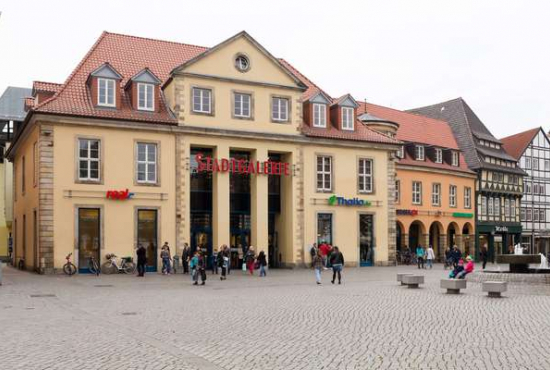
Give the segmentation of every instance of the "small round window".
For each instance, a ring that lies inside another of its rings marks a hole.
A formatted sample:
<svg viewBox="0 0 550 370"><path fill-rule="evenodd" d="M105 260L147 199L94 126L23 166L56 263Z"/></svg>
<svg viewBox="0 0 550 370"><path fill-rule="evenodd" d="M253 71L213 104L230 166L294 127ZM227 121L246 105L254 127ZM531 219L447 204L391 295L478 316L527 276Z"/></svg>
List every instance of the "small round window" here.
<svg viewBox="0 0 550 370"><path fill-rule="evenodd" d="M245 72L249 70L250 66L250 62L248 58L246 56L242 55L237 55L235 59L235 67L241 72Z"/></svg>

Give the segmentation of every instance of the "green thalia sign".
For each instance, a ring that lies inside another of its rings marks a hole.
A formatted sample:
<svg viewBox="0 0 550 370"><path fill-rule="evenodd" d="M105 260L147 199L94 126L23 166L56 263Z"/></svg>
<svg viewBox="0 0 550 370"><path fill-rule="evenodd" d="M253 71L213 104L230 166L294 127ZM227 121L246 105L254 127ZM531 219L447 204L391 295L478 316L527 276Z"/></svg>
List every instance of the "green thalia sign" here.
<svg viewBox="0 0 550 370"><path fill-rule="evenodd" d="M333 195L328 199L328 201L329 205L334 206L353 206L360 207L371 206L371 202L366 200L360 199L356 197L354 198L346 198L341 196Z"/></svg>
<svg viewBox="0 0 550 370"><path fill-rule="evenodd" d="M464 213L456 212L452 214L453 217L462 218L471 218L473 217L473 213Z"/></svg>

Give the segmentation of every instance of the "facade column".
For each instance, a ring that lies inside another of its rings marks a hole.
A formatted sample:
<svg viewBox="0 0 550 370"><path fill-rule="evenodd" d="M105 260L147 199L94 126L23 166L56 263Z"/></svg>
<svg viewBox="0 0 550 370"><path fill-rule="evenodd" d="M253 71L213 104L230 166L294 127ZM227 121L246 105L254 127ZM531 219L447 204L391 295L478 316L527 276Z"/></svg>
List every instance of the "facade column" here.
<svg viewBox="0 0 550 370"><path fill-rule="evenodd" d="M447 241L447 235L445 234L440 234L439 237L439 247L438 256L440 259L441 257L444 263L445 256L445 252L448 247L449 247Z"/></svg>
<svg viewBox="0 0 550 370"><path fill-rule="evenodd" d="M212 222L213 244L213 250L218 250L219 247L224 244L230 246L230 176L229 172L213 172L212 196L213 218ZM219 145L214 150L216 158L229 158L230 154L229 145Z"/></svg>
<svg viewBox="0 0 550 370"><path fill-rule="evenodd" d="M268 254L268 175L257 174L255 175L251 175L251 245L254 246L256 254L263 250L267 258ZM268 160L268 153L266 148L257 148L251 157L252 162L264 162Z"/></svg>
<svg viewBox="0 0 550 370"><path fill-rule="evenodd" d="M464 247L462 241L462 235L456 234L455 235L455 242L458 247L458 249L462 252L464 252Z"/></svg>
<svg viewBox="0 0 550 370"><path fill-rule="evenodd" d="M407 233L403 233L401 238L402 240L402 241L401 245L402 249L406 246L410 248L411 248L411 245L409 243L409 234Z"/></svg>

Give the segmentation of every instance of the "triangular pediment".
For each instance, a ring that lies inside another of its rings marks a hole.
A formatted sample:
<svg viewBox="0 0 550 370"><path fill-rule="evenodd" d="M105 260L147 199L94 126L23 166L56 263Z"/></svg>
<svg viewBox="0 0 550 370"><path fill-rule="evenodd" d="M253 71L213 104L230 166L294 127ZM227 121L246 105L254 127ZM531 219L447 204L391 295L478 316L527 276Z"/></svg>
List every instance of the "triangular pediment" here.
<svg viewBox="0 0 550 370"><path fill-rule="evenodd" d="M120 80L122 79L122 75L115 70L109 63L104 63L91 73L90 76L94 77L107 78L115 79Z"/></svg>
<svg viewBox="0 0 550 370"><path fill-rule="evenodd" d="M331 102L330 98L323 93L324 92L319 91L308 100L312 103L328 104L332 103Z"/></svg>
<svg viewBox="0 0 550 370"><path fill-rule="evenodd" d="M247 33L243 31L215 46L175 68L172 72L173 75L182 74L186 74L206 76L216 78L238 80L284 86L298 88L305 90L306 86L276 58L270 53ZM237 68L236 58L243 55L249 62L249 67L244 70Z"/></svg>
<svg viewBox="0 0 550 370"><path fill-rule="evenodd" d="M338 99L334 104L339 106L346 107L356 108L359 106L357 102L350 94L346 94Z"/></svg>
<svg viewBox="0 0 550 370"><path fill-rule="evenodd" d="M150 83L151 84L158 85L161 83L160 79L147 68L146 68L139 72L133 77L130 79L134 82Z"/></svg>

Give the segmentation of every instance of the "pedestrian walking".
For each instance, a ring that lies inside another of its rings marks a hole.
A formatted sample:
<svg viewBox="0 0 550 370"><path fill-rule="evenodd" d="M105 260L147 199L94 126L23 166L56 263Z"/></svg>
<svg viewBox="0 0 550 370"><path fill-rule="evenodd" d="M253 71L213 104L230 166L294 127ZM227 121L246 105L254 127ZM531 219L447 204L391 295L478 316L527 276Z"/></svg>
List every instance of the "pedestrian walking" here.
<svg viewBox="0 0 550 370"><path fill-rule="evenodd" d="M432 246L430 244L426 252L426 254L427 268L428 266L431 270L433 267L433 261L435 257L435 254Z"/></svg>
<svg viewBox="0 0 550 370"><path fill-rule="evenodd" d="M146 248L141 244L140 244L136 252L137 256L137 265L138 277L143 277L145 273L147 259L146 261Z"/></svg>
<svg viewBox="0 0 550 370"><path fill-rule="evenodd" d="M310 254L312 262L312 268L314 267L314 263L313 261L317 255L318 253L317 243L313 243L310 249Z"/></svg>
<svg viewBox="0 0 550 370"><path fill-rule="evenodd" d="M221 273L220 280L226 280L227 278L227 274L229 266L230 259L229 258L230 253L229 249L227 245L223 245L221 249Z"/></svg>
<svg viewBox="0 0 550 370"><path fill-rule="evenodd" d="M192 285L197 285L198 277L198 265L199 257L199 253L198 250L190 260L190 265L192 281L195 283Z"/></svg>
<svg viewBox="0 0 550 370"><path fill-rule="evenodd" d="M480 255L482 262L482 268L483 270L487 267L486 266L488 259L488 251L486 243L481 246Z"/></svg>
<svg viewBox="0 0 550 370"><path fill-rule="evenodd" d="M250 246L248 250L245 255L246 270L248 270L249 274L253 276L254 271L255 261L255 254L253 246Z"/></svg>
<svg viewBox="0 0 550 370"><path fill-rule="evenodd" d="M198 256L197 267L198 271L198 275L199 275L201 280L201 284L199 285L205 285L206 277L206 260L203 254L204 253L199 253ZM198 276L196 281L194 285L198 285Z"/></svg>
<svg viewBox="0 0 550 370"><path fill-rule="evenodd" d="M424 259L425 255L424 248L420 245L418 245L416 249L417 261L418 265L418 269L424 269Z"/></svg>
<svg viewBox="0 0 550 370"><path fill-rule="evenodd" d="M160 258L161 256L162 264L162 274L166 275L171 273L171 259L170 250L166 242L161 249Z"/></svg>
<svg viewBox="0 0 550 370"><path fill-rule="evenodd" d="M331 281L333 285L335 283L336 275L338 276L338 284L341 284L341 273L343 269L344 263L344 259L343 254L342 254L337 246L334 246L332 252L330 256L330 261L329 261L332 267L333 271L333 276L332 281Z"/></svg>
<svg viewBox="0 0 550 370"><path fill-rule="evenodd" d="M462 254L461 252L455 244L453 247L453 251L450 253L452 254L453 266L455 269L458 265L458 262L461 258L462 260Z"/></svg>
<svg viewBox="0 0 550 370"><path fill-rule="evenodd" d="M189 272L189 260L191 256L190 249L188 243L184 243L184 245L182 253L182 260L183 270L183 274L188 274Z"/></svg>
<svg viewBox="0 0 550 370"><path fill-rule="evenodd" d="M221 250L221 249L216 253L214 250L210 259L211 261L212 270L212 274L218 275L219 266L217 262L218 258L219 253L220 255Z"/></svg>
<svg viewBox="0 0 550 370"><path fill-rule="evenodd" d="M264 251L260 251L260 252L257 258L257 263L259 267L259 276L262 277L262 276L265 277L266 275L266 269L265 269L267 265L267 259L265 254Z"/></svg>
<svg viewBox="0 0 550 370"><path fill-rule="evenodd" d="M444 269L451 268L452 268L453 264L452 254L452 250L449 248L448 247L445 251L445 257Z"/></svg>
<svg viewBox="0 0 550 370"><path fill-rule="evenodd" d="M315 272L316 282L316 284L321 285L321 275L322 269L324 269L323 259L320 251L317 251L317 253L313 258L313 268Z"/></svg>

